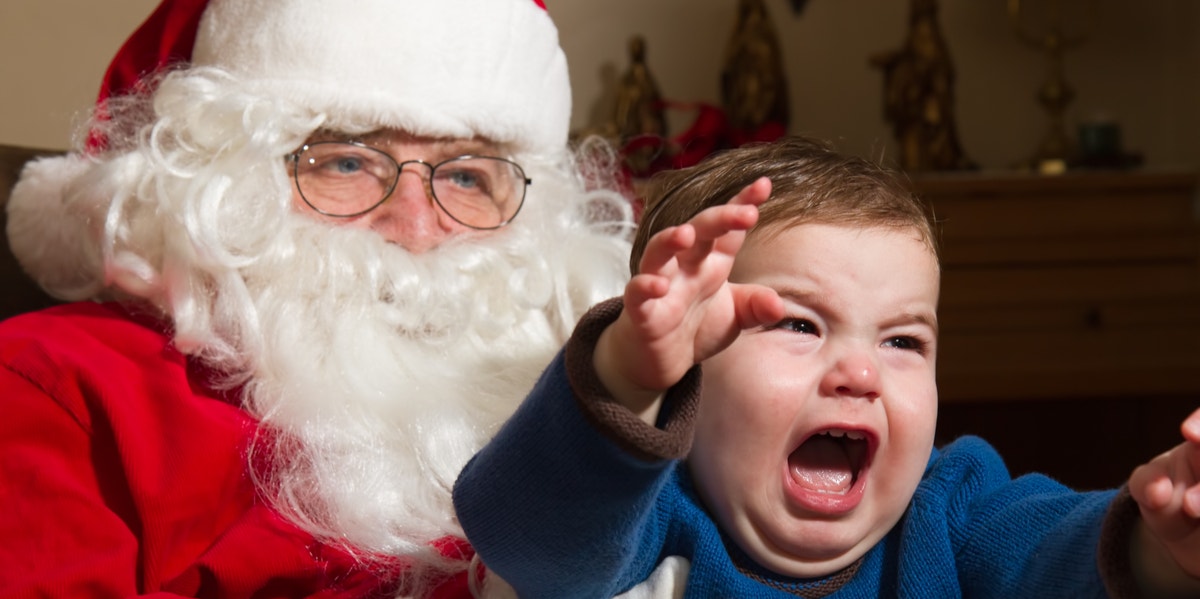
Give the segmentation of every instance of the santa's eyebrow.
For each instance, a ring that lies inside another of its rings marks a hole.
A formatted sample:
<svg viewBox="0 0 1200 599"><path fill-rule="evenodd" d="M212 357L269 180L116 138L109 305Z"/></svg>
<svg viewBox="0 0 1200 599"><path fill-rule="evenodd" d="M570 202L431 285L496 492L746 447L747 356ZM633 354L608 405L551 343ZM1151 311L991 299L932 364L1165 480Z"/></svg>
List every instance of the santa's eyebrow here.
<svg viewBox="0 0 1200 599"><path fill-rule="evenodd" d="M497 156L504 157L508 154L502 145L483 139L447 139L415 137L401 142L394 142L387 131L377 131L364 135L356 136L355 140L375 147L388 149L399 143L409 143L425 145L432 153L445 158L466 155Z"/></svg>

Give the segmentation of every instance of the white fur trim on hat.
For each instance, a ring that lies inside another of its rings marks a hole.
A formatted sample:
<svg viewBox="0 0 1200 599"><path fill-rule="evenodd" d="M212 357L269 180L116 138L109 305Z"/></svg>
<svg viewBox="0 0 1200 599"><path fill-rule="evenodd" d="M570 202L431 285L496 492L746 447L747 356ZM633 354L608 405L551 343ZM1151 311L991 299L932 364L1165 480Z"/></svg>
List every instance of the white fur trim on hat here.
<svg viewBox="0 0 1200 599"><path fill-rule="evenodd" d="M265 93L295 100L336 120L342 117L431 136L466 138L477 136L513 145L517 151L552 152L561 150L567 142L571 101L566 59L558 43L557 30L546 11L530 0L212 0L201 21L192 57L193 65L220 67L244 76Z"/></svg>
<svg viewBox="0 0 1200 599"><path fill-rule="evenodd" d="M92 255L81 248L94 247L95 239L87 229L87 219L65 207L66 189L90 167L90 160L81 154L38 158L25 166L7 204L7 238L13 254L24 269L45 289L61 299L76 300L91 296L100 288L102 277L98 262L90 262L82 257ZM62 257L70 255L73 259L66 260Z"/></svg>

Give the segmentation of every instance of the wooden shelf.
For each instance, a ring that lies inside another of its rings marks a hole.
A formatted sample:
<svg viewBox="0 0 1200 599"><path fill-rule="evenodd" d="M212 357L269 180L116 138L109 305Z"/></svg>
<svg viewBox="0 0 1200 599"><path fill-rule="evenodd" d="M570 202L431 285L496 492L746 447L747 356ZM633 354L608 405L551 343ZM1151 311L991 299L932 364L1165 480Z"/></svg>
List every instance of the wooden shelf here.
<svg viewBox="0 0 1200 599"><path fill-rule="evenodd" d="M964 434L978 434L997 446L1013 473L1042 472L1078 489L1121 486L1134 467L1179 442L1181 420L1200 405L1200 228L1197 221L1197 175L1187 171L1131 171L1123 172L1071 172L1057 177L994 172L913 177L914 190L931 204L939 223L943 270L938 367L939 403L938 444Z"/></svg>
<svg viewBox="0 0 1200 599"><path fill-rule="evenodd" d="M1184 171L1071 172L1060 176L996 173L953 174L912 177L913 189L931 205L938 220L943 268L940 320L939 389L943 402L1090 397L1122 397L1137 394L1200 396L1200 228L1197 221L1197 174Z"/></svg>

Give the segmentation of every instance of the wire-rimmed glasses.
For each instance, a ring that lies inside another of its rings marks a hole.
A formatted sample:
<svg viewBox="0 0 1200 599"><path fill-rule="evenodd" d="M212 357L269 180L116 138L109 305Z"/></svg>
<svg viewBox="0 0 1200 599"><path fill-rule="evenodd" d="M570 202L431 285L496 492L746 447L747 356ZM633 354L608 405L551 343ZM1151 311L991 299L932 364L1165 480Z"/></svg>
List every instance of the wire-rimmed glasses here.
<svg viewBox="0 0 1200 599"><path fill-rule="evenodd" d="M455 157L432 165L421 160L397 161L386 152L357 142L315 142L303 146L291 155L294 178L301 198L318 213L334 217L354 217L367 213L381 205L391 196L405 167L412 163L427 168L426 190L440 208L456 222L475 229L494 229L504 226L514 218L522 206L527 186L532 183L518 164L504 158L468 155Z"/></svg>

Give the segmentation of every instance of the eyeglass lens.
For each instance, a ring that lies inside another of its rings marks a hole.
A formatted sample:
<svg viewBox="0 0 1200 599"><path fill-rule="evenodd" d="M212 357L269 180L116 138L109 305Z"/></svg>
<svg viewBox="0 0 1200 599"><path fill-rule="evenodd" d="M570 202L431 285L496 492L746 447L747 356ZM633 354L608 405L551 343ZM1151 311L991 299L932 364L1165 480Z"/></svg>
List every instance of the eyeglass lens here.
<svg viewBox="0 0 1200 599"><path fill-rule="evenodd" d="M305 201L320 213L333 216L357 216L376 208L390 196L397 184L403 167L412 164L422 176L429 175L429 187L435 200L447 214L462 224L476 228L487 229L502 226L515 216L523 201L526 183L525 175L518 165L502 158L465 156L451 159L433 166L415 160L399 164L387 153L371 147L352 143L321 142L308 145L298 154L295 165L295 176L298 188Z"/></svg>

